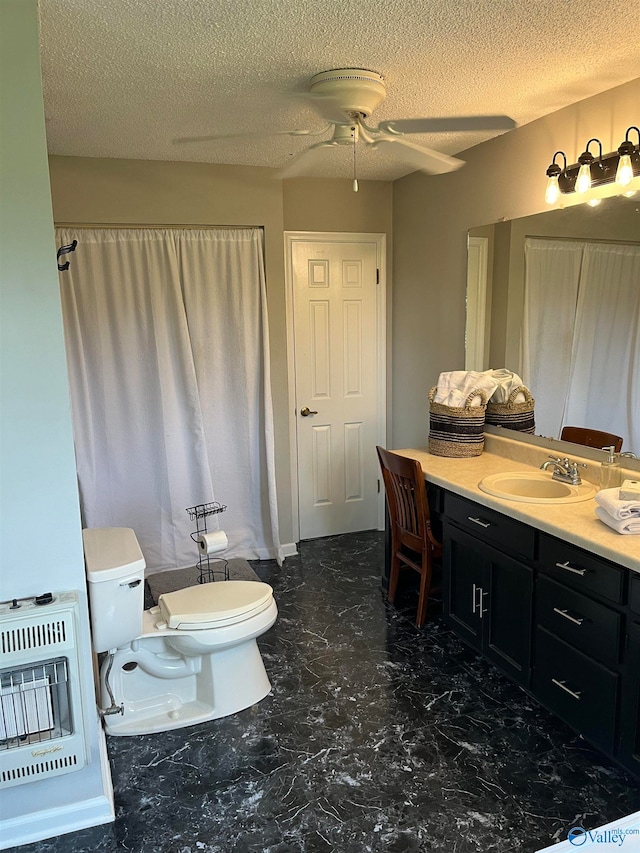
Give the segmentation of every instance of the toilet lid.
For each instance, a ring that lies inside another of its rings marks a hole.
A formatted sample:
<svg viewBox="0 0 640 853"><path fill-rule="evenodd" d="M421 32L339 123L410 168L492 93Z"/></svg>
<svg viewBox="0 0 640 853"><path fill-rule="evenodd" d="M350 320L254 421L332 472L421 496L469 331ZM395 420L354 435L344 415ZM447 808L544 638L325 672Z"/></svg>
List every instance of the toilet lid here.
<svg viewBox="0 0 640 853"><path fill-rule="evenodd" d="M219 581L205 584L199 584L180 590L159 596L158 603L163 619L169 628L188 630L205 630L209 628L220 627L244 620L264 610L272 601L272 589L268 584L252 581Z"/></svg>

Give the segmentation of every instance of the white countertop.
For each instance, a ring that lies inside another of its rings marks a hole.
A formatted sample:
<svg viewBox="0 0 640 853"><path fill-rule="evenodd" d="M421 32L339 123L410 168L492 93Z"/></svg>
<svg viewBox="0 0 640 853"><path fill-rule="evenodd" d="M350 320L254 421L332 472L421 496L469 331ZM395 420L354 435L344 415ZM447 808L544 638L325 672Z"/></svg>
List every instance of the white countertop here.
<svg viewBox="0 0 640 853"><path fill-rule="evenodd" d="M428 481L532 526L623 566L640 573L640 535L621 535L610 529L595 516L595 501L591 499L575 503L548 505L501 499L479 490L478 483L485 477L494 473L535 469L548 455L548 451L542 451L538 448L523 451L508 439L493 439L485 442L485 451L480 456L461 459L431 455L426 448L397 450L393 452L419 460ZM591 463L583 478L597 483L598 463Z"/></svg>

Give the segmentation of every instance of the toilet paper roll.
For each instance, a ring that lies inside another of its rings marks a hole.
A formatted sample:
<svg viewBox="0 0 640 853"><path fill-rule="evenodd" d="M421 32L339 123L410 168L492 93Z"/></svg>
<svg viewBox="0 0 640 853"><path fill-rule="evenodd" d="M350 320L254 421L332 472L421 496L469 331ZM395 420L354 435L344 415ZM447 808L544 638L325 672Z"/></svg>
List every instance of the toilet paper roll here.
<svg viewBox="0 0 640 853"><path fill-rule="evenodd" d="M208 555L224 551L228 546L228 540L224 531L220 530L201 534L195 540L198 546L199 552L204 555Z"/></svg>

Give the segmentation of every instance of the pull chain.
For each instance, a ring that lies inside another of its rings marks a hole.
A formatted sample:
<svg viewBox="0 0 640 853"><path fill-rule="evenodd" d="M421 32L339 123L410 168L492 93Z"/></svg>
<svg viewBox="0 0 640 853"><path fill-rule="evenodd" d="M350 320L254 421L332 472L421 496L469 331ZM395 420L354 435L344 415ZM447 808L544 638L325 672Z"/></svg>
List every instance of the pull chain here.
<svg viewBox="0 0 640 853"><path fill-rule="evenodd" d="M353 191L358 193L358 184L356 168L356 138L357 140L356 127L352 128L353 140Z"/></svg>

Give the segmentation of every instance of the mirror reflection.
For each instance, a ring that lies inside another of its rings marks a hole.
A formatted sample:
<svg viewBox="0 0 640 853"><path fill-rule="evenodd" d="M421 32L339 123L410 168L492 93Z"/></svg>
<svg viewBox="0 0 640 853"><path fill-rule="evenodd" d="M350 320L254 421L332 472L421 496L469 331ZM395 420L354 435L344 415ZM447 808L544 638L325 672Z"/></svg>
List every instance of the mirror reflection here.
<svg viewBox="0 0 640 853"><path fill-rule="evenodd" d="M640 453L640 199L621 196L604 200L597 206L581 205L472 229L469 233L469 257L467 307L467 370L506 366L520 374L536 400L536 433L559 439L564 426L586 427L622 437L622 451Z"/></svg>

